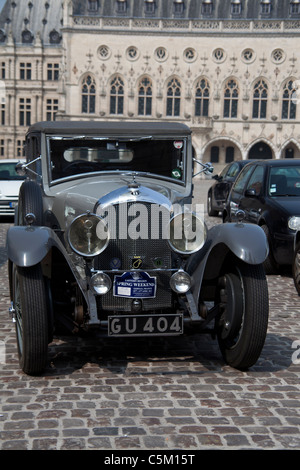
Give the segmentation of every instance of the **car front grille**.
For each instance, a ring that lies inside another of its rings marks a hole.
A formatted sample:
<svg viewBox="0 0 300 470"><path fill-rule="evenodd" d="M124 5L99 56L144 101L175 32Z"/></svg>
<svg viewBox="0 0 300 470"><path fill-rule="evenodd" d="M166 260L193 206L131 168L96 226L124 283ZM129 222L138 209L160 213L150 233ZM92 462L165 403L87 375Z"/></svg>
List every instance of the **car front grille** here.
<svg viewBox="0 0 300 470"><path fill-rule="evenodd" d="M155 298L143 299L143 311L146 311L170 308L172 304L172 292L169 285L170 278L172 274L170 270L172 267L172 254L168 242L163 236L163 223L164 217L151 217L151 210L152 204L143 202L145 217L142 221L143 225L143 235L147 234L146 239L139 238L135 240L128 236L124 239L120 238L120 230L119 221L126 219L128 228L136 217L128 216L129 210L136 214L135 203L123 203L115 206L117 223L115 234L115 238L110 240L109 244L105 251L96 258L94 265L94 269L106 271L109 275L113 284L115 276L134 269L134 264L137 259L140 260L139 270L146 272L152 277L156 277L157 281L157 290ZM128 312L132 310L132 298L114 297L112 288L107 295L97 297L98 309L107 311ZM165 208L161 208L166 216L169 217L169 211ZM156 239L151 238L151 233L158 234ZM137 203L139 208L141 203ZM118 271L112 271L117 268Z"/></svg>

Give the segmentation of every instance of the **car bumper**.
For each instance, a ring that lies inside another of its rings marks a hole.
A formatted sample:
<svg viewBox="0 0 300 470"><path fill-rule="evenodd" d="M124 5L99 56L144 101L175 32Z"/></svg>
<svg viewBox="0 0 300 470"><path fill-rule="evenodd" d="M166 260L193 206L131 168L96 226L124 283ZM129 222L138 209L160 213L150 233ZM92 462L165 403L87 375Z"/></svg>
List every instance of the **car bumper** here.
<svg viewBox="0 0 300 470"><path fill-rule="evenodd" d="M296 233L291 233L283 234L275 233L273 237L273 255L276 262L280 265L291 265L293 261L294 248Z"/></svg>

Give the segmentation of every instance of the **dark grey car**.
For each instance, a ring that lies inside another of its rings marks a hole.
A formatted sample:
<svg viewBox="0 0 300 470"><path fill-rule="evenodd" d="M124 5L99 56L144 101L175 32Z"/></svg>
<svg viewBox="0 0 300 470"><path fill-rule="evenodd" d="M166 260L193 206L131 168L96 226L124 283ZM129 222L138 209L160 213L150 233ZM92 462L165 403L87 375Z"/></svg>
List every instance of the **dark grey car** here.
<svg viewBox="0 0 300 470"><path fill-rule="evenodd" d="M208 191L207 200L207 211L209 216L217 216L223 212L229 194L232 186L239 174L242 169L250 160L239 160L230 163L224 167L220 174L213 176L213 178L215 181Z"/></svg>
<svg viewBox="0 0 300 470"><path fill-rule="evenodd" d="M47 347L62 324L74 333L97 328L107 338L181 335L185 333L208 333L217 335L224 360L234 367L245 370L257 361L264 343L268 319L268 290L262 264L268 253L267 239L261 228L252 225L234 224L218 225L208 231L203 218L203 203L192 209L193 166L191 132L186 125L147 122L143 123L49 122L33 124L26 136L27 164L19 164L19 172L28 175L20 191L15 223L7 233L7 245L11 298L11 314L15 323L21 368L28 374L40 373L47 365ZM198 162L203 171L211 173L211 167Z"/></svg>

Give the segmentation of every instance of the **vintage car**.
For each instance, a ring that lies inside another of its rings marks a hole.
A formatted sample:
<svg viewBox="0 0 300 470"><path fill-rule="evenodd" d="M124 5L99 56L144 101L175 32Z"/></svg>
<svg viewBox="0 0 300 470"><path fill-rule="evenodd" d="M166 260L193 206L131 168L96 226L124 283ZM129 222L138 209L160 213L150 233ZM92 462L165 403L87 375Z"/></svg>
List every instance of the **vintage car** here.
<svg viewBox="0 0 300 470"><path fill-rule="evenodd" d="M180 123L134 122L46 122L32 125L26 136L27 163L18 165L19 174L26 173L27 178L21 187L14 225L7 232L7 246L11 301L10 310L15 326L21 369L28 374L40 374L47 366L48 345L63 325L74 333L98 328L99 337L112 338L181 335L191 333L207 333L217 336L224 360L233 367L246 370L256 362L264 345L268 320L268 289L262 265L269 251L266 236L260 227L238 223L217 225L208 230L204 221L203 203L192 207L193 167L197 166L198 173L212 171L211 165L194 161L190 128ZM201 184L201 176L194 183Z"/></svg>

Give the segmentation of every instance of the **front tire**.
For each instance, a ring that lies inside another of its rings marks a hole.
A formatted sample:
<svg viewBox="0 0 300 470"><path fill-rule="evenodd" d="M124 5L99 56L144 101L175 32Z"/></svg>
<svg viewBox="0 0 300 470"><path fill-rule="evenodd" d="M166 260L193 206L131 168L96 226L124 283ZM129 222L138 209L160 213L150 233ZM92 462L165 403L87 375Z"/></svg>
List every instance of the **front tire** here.
<svg viewBox="0 0 300 470"><path fill-rule="evenodd" d="M269 307L268 294L268 289L264 269L262 265L249 265L240 261L236 267L228 272L219 280L220 286L218 298L217 300L220 304L221 311L216 322L217 335L220 348L225 362L236 369L245 370L254 365L260 356L264 344L267 331Z"/></svg>
<svg viewBox="0 0 300 470"><path fill-rule="evenodd" d="M219 212L213 209L212 200L212 194L213 193L209 192L207 200L207 209L208 215L213 217L213 216L217 217Z"/></svg>
<svg viewBox="0 0 300 470"><path fill-rule="evenodd" d="M298 295L300 295L300 243L299 241L296 245L295 251L293 259L292 268L292 274L294 282L295 287L297 291Z"/></svg>
<svg viewBox="0 0 300 470"><path fill-rule="evenodd" d="M36 375L42 372L46 365L48 353L48 320L45 285L41 265L40 264L27 268L13 266L13 303L15 311L17 344L19 356L19 361L21 369L28 375Z"/></svg>

